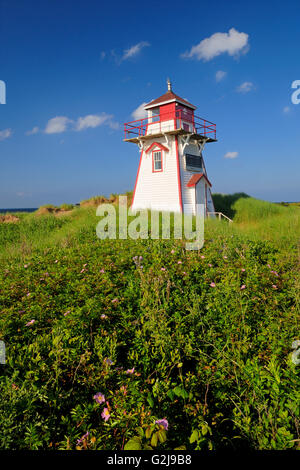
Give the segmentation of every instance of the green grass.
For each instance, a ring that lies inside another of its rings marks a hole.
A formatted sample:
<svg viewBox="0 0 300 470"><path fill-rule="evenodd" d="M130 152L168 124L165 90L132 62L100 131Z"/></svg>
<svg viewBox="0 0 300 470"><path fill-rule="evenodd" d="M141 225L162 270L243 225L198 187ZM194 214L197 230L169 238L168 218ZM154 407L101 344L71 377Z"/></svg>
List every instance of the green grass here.
<svg viewBox="0 0 300 470"><path fill-rule="evenodd" d="M234 195L225 201L234 218L233 224L208 219L205 229L205 244L201 251L186 251L182 240L97 240L95 208L82 207L65 216L25 214L17 224L0 224L0 338L6 342L7 364L0 366L0 449L108 449L147 448L172 449L183 446L187 449L287 449L299 446L299 368L291 360L292 342L299 338L299 263L300 207L286 207ZM163 417L169 421L168 431L155 422ZM105 395L105 403L99 403L93 398L98 391ZM105 407L111 415L106 423L101 415Z"/></svg>

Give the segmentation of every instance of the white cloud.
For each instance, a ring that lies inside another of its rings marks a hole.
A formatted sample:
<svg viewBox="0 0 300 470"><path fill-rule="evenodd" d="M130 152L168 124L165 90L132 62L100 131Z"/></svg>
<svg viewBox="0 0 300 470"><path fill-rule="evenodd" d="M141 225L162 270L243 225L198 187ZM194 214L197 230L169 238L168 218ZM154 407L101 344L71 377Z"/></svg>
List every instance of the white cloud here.
<svg viewBox="0 0 300 470"><path fill-rule="evenodd" d="M227 73L227 72L220 70L216 72L216 77L215 77L217 82L220 82L221 81L226 77Z"/></svg>
<svg viewBox="0 0 300 470"><path fill-rule="evenodd" d="M238 86L236 90L239 93L247 93L255 89L254 84L251 82L245 82Z"/></svg>
<svg viewBox="0 0 300 470"><path fill-rule="evenodd" d="M62 133L68 130L81 131L85 129L98 127L104 124L109 126L112 129L119 129L119 124L115 121L113 121L113 115L108 114L104 112L100 114L91 115L92 114L81 117L74 121L65 116L60 116L50 119L48 122L44 132L47 134L53 134ZM32 131L29 132L33 133Z"/></svg>
<svg viewBox="0 0 300 470"><path fill-rule="evenodd" d="M147 112L144 108L144 106L148 103L144 102L136 108L132 113L131 115L135 121L136 120L142 119L147 117Z"/></svg>
<svg viewBox="0 0 300 470"><path fill-rule="evenodd" d="M76 123L75 128L76 131L81 131L88 128L95 128L105 124L112 128L113 129L117 129L119 125L118 124L118 123L112 120L113 116L103 112L99 115L88 115L83 117L79 117Z"/></svg>
<svg viewBox="0 0 300 470"><path fill-rule="evenodd" d="M79 117L77 121L76 128L77 132L88 128L95 128L99 126L104 123L107 119L111 117L111 116L105 114L101 116L97 115L88 115L84 117Z"/></svg>
<svg viewBox="0 0 300 470"><path fill-rule="evenodd" d="M72 122L70 119L64 116L57 116L57 117L50 119L48 122L44 132L47 134L52 134L65 132L67 129L68 124Z"/></svg>
<svg viewBox="0 0 300 470"><path fill-rule="evenodd" d="M121 59L121 61L123 61L134 57L137 56L144 47L150 46L149 42L143 41L141 42L140 42L126 50L125 50Z"/></svg>
<svg viewBox="0 0 300 470"><path fill-rule="evenodd" d="M234 159L238 157L238 152L234 151L235 152L227 152L224 156L224 158L230 159Z"/></svg>
<svg viewBox="0 0 300 470"><path fill-rule="evenodd" d="M285 106L283 109L283 113L288 114L291 110L289 106Z"/></svg>
<svg viewBox="0 0 300 470"><path fill-rule="evenodd" d="M12 135L12 130L10 129L7 129L0 131L0 141L2 141L8 138Z"/></svg>
<svg viewBox="0 0 300 470"><path fill-rule="evenodd" d="M249 36L248 34L242 32L238 32L235 28L231 28L228 33L224 33L218 32L209 37L204 39L197 45L192 47L191 50L181 55L184 58L193 58L200 60L208 61L222 54L226 53L231 56L236 56L239 54L248 52L249 48L248 40Z"/></svg>
<svg viewBox="0 0 300 470"><path fill-rule="evenodd" d="M33 135L39 132L39 128L36 126L34 127L33 128L33 129L26 132L25 134L28 135Z"/></svg>

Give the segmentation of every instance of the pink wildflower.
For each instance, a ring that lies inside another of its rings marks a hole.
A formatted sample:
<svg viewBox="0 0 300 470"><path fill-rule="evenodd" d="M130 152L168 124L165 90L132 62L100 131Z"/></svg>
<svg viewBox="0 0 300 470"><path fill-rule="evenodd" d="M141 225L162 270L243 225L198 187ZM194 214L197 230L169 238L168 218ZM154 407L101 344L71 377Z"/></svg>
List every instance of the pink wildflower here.
<svg viewBox="0 0 300 470"><path fill-rule="evenodd" d="M106 271L102 268L100 271L100 273L104 273Z"/></svg>
<svg viewBox="0 0 300 470"><path fill-rule="evenodd" d="M205 259L205 256L203 255L200 256L202 257L200 258Z"/></svg>
<svg viewBox="0 0 300 470"><path fill-rule="evenodd" d="M101 392L97 392L99 393L96 393L93 397L98 404L101 404L105 402L105 398L104 394L101 393Z"/></svg>
<svg viewBox="0 0 300 470"><path fill-rule="evenodd" d="M182 260L181 262L179 259L178 264L182 264Z"/></svg>
<svg viewBox="0 0 300 470"><path fill-rule="evenodd" d="M77 445L81 444L88 436L89 435L89 431L87 431L81 438L77 440Z"/></svg>
<svg viewBox="0 0 300 470"><path fill-rule="evenodd" d="M133 374L134 372L134 368L135 370L134 366L132 369L125 370L127 371L124 373L129 374Z"/></svg>
<svg viewBox="0 0 300 470"><path fill-rule="evenodd" d="M241 291L242 290L246 288L246 285L242 285L241 287Z"/></svg>
<svg viewBox="0 0 300 470"><path fill-rule="evenodd" d="M164 419L160 419L155 421L155 424L157 424L164 427L165 430L168 430L168 426L169 424L167 419L165 417Z"/></svg>
<svg viewBox="0 0 300 470"><path fill-rule="evenodd" d="M107 318L107 315L103 314L102 313L100 317L103 321L104 320Z"/></svg>
<svg viewBox="0 0 300 470"><path fill-rule="evenodd" d="M171 254L174 254L175 252L176 251L172 249L171 252Z"/></svg>
<svg viewBox="0 0 300 470"><path fill-rule="evenodd" d="M244 272L247 270L243 268L242 267L241 271Z"/></svg>
<svg viewBox="0 0 300 470"><path fill-rule="evenodd" d="M29 321L25 326L29 326L33 324L34 324L35 320L33 319Z"/></svg>
<svg viewBox="0 0 300 470"><path fill-rule="evenodd" d="M273 283L272 288L277 289L278 288L276 284L275 286Z"/></svg>
<svg viewBox="0 0 300 470"><path fill-rule="evenodd" d="M163 268L162 266L161 271L166 271L166 268Z"/></svg>
<svg viewBox="0 0 300 470"><path fill-rule="evenodd" d="M101 417L103 418L106 423L110 417L110 414L108 408L105 407L102 413L101 412Z"/></svg>
<svg viewBox="0 0 300 470"><path fill-rule="evenodd" d="M212 264L209 263L208 266L211 267L212 267Z"/></svg>
<svg viewBox="0 0 300 470"><path fill-rule="evenodd" d="M216 285L213 281L210 285L212 287L216 287Z"/></svg>
<svg viewBox="0 0 300 470"><path fill-rule="evenodd" d="M65 312L64 315L65 316L67 316L70 312L70 310L69 310Z"/></svg>
<svg viewBox="0 0 300 470"><path fill-rule="evenodd" d="M118 299L116 298L112 300L112 303L118 303Z"/></svg>

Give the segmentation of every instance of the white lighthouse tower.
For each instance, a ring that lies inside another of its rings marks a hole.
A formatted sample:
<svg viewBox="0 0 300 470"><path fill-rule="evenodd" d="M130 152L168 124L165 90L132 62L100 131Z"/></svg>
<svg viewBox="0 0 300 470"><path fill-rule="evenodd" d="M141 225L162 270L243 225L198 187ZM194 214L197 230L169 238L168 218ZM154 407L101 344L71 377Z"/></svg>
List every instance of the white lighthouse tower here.
<svg viewBox="0 0 300 470"><path fill-rule="evenodd" d="M138 144L141 153L132 202L131 210L150 209L158 211L181 212L192 214L196 214L196 204L204 204L206 216L215 211L211 194L211 184L207 176L203 156L203 149L206 143L216 142L216 126L211 122L198 117L194 114L195 106L173 93L170 81L168 79L168 92L144 106L148 117L137 121L129 122L124 125L125 135L125 141Z"/></svg>

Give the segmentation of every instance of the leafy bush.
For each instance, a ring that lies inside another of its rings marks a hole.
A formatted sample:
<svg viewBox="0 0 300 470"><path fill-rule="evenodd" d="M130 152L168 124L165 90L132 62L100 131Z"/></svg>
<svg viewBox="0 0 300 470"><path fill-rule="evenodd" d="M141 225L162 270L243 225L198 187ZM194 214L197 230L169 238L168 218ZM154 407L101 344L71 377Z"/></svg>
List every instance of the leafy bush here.
<svg viewBox="0 0 300 470"><path fill-rule="evenodd" d="M298 245L300 230L300 217L288 208L282 208L286 213L270 217L271 225L260 219L253 231L235 222L229 225L213 221L207 222L204 248L200 251L186 251L181 240L98 240L94 234L98 219L93 208L80 208L69 216L57 218L51 215L39 218L29 215L14 226L0 226L0 286L0 339L5 341L7 363L0 366L0 449L127 449L131 448L186 449L296 449L299 441L299 367L291 361L292 343L299 335L299 292ZM273 229L275 221L284 231Z"/></svg>

